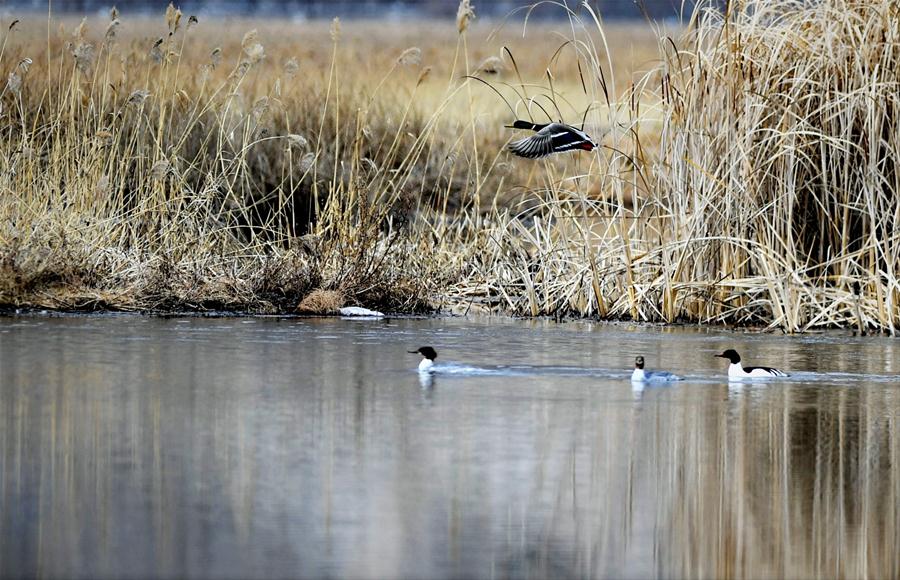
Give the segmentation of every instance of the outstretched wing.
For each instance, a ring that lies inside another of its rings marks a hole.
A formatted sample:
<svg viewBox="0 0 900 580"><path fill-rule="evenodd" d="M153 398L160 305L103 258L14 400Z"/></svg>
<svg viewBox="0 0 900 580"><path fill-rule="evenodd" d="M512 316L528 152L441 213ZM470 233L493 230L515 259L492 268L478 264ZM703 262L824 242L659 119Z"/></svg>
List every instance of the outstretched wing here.
<svg viewBox="0 0 900 580"><path fill-rule="evenodd" d="M578 149L592 150L595 145L588 135L581 131L563 124L554 123L547 126L528 138L513 142L509 146L510 151L519 156L532 159L543 157L551 154Z"/></svg>
<svg viewBox="0 0 900 580"><path fill-rule="evenodd" d="M527 138L515 141L509 144L508 149L514 154L525 158L534 159L546 156L554 152L552 142L552 134L548 133L537 133Z"/></svg>

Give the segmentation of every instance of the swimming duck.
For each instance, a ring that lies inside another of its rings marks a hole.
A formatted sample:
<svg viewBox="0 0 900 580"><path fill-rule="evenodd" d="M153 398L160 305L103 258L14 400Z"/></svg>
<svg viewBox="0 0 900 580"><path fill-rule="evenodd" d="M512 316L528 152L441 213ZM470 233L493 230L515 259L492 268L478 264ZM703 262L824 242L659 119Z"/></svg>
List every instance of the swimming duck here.
<svg viewBox="0 0 900 580"><path fill-rule="evenodd" d="M423 346L416 350L412 351L407 351L411 354L420 354L424 357L419 364L418 367L419 372L428 373L434 372L434 360L438 357L435 349L429 346Z"/></svg>
<svg viewBox="0 0 900 580"><path fill-rule="evenodd" d="M540 158L551 154L579 149L588 151L592 151L597 145L585 132L563 123L537 124L517 119L512 125L505 127L510 128L532 130L537 133L526 138L509 143L508 150L521 157L533 159Z"/></svg>
<svg viewBox="0 0 900 580"><path fill-rule="evenodd" d="M631 377L632 382L647 382L651 381L655 382L660 381L675 381L682 380L681 377L670 372L664 371L645 371L644 368L645 361L643 356L637 356L635 359L635 368Z"/></svg>
<svg viewBox="0 0 900 580"><path fill-rule="evenodd" d="M781 370L769 367L743 367L741 364L741 357L734 349L728 349L722 353L714 356L722 358L727 358L730 362L728 370L728 376L730 379L747 378L766 378L787 377L789 375Z"/></svg>

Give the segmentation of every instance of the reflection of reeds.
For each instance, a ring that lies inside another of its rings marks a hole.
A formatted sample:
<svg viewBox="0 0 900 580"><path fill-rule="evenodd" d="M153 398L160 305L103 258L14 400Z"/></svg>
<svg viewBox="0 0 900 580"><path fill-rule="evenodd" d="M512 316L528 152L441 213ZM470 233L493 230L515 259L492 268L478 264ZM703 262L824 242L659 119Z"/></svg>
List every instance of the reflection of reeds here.
<svg viewBox="0 0 900 580"><path fill-rule="evenodd" d="M0 576L64 576L185 576L195 569L233 575L272 570L272 576L317 576L324 568L341 577L417 576L419 571L457 569L456 576L480 577L494 566L501 577L895 577L900 566L900 440L896 427L900 396L890 384L744 386L746 390L710 385L648 389L631 402L629 385L560 377L511 384L508 378L437 386L433 402L424 405L415 377L382 372L389 347L373 348L371 341L339 342L329 350L314 340L255 340L277 329L212 320L117 323L84 339L84 320L60 319L10 328L1 352L0 433ZM878 372L897 349L885 343L860 363L859 348L871 353L872 345L829 346L817 352L855 372ZM517 344L530 345L541 362L552 363L560 334L511 330ZM35 343L51 364L34 365ZM698 343L689 340L676 347L692 353ZM809 343L795 346L795 355L810 351ZM322 322L329 334L341 327Z"/></svg>
<svg viewBox="0 0 900 580"><path fill-rule="evenodd" d="M852 389L806 396L802 391L769 391L760 399L749 393L733 394L720 410L705 414L698 406L677 407L679 395L657 392L643 395L657 400L638 407L629 423L615 409L600 413L599 425L607 425L610 433L594 434L594 458L574 457L557 463L577 462L580 468L571 474L565 465L558 465L553 482L561 499L549 529L541 531L546 547L574 544L587 552L575 557L581 577L614 576L636 577L797 578L820 577L894 577L900 567L900 515L896 503L900 446L889 417L865 409L892 408L899 402L886 389ZM606 443L611 437L619 444L612 447Z"/></svg>

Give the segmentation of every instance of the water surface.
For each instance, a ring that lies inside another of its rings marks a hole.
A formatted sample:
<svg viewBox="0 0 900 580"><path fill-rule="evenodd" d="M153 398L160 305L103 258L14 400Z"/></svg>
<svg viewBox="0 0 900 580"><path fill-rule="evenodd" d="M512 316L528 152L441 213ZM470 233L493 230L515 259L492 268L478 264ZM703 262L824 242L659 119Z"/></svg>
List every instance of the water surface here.
<svg viewBox="0 0 900 580"><path fill-rule="evenodd" d="M107 317L0 317L0 577L99 578L394 578L899 577L900 566L900 342L883 337L853 338L842 335L783 336L607 325L441 319L372 321L325 319ZM727 383L724 361L711 356L727 348L738 348L747 361L793 370L790 380L753 384ZM634 389L628 379L633 358L639 353L652 368L676 371L688 379L673 385ZM433 345L446 372L421 383L409 348Z"/></svg>

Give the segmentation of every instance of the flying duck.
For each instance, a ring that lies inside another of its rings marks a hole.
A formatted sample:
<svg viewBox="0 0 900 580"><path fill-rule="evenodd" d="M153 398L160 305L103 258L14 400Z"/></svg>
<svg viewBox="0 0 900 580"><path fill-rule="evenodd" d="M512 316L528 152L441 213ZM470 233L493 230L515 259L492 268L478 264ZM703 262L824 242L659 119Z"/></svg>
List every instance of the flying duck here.
<svg viewBox="0 0 900 580"><path fill-rule="evenodd" d="M749 378L765 378L786 377L790 375L778 369L767 367L743 367L741 364L741 357L734 349L729 349L720 354L714 356L729 359L730 363L728 370L728 376L730 379Z"/></svg>
<svg viewBox="0 0 900 580"><path fill-rule="evenodd" d="M563 123L537 124L517 119L513 124L505 127L510 128L532 130L535 134L523 139L512 142L508 146L509 151L518 156L531 159L537 159L551 154L580 149L581 150L592 151L597 145L585 132Z"/></svg>

